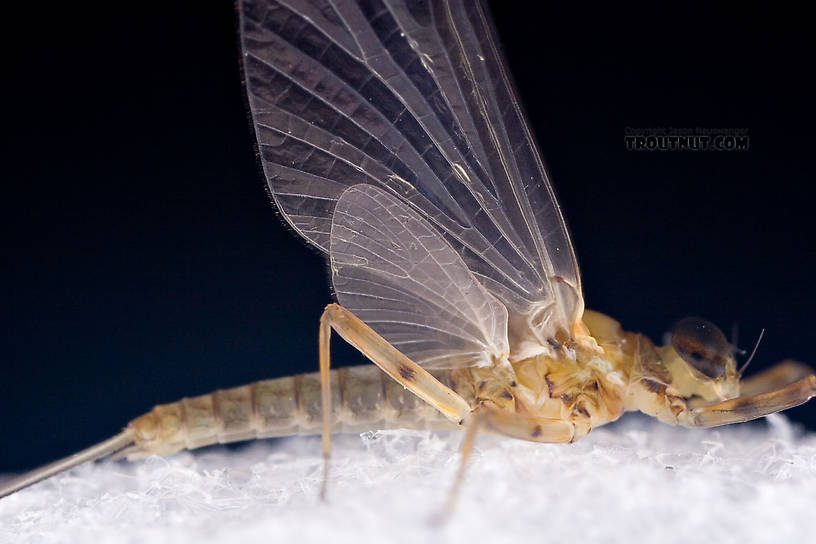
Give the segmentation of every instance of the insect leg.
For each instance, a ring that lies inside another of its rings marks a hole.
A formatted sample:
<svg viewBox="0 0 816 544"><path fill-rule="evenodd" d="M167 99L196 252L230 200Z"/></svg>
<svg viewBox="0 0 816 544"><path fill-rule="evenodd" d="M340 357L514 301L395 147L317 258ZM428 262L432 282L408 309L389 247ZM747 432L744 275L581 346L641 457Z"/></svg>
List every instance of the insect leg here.
<svg viewBox="0 0 816 544"><path fill-rule="evenodd" d="M773 413L793 407L808 401L812 397L816 396L816 375L811 374L790 384L770 391L752 395L744 396L693 409L679 416L680 423L685 426L698 426L709 427L752 420Z"/></svg>
<svg viewBox="0 0 816 544"><path fill-rule="evenodd" d="M455 505L464 476L467 460L471 452L476 433L482 427L503 435L523 440L544 443L556 443L571 442L574 436L575 428L571 422L557 418L540 417L501 410L487 403L483 403L474 409L465 421L465 432L460 451L461 455L459 467L445 505L440 515L435 518L435 522L441 522L451 513Z"/></svg>
<svg viewBox="0 0 816 544"><path fill-rule="evenodd" d="M748 395L754 395L774 390L787 385L802 378L814 373L813 369L802 363L792 360L785 360L759 373L742 380L741 385L741 393L743 396Z"/></svg>
<svg viewBox="0 0 816 544"><path fill-rule="evenodd" d="M329 304L325 309L320 319L319 342L319 359L321 383L322 415L322 444L324 460L324 472L321 490L321 497L325 497L327 481L331 433L330 425L331 395L329 374L330 366L330 337L333 330L399 383L438 410L452 422L461 423L471 411L471 407L463 398L440 382L423 368L405 356L350 311L337 304Z"/></svg>
<svg viewBox="0 0 816 544"><path fill-rule="evenodd" d="M541 417L502 410L484 403L476 411L482 412L484 420L484 426L489 430L507 436L523 440L542 443L560 443L572 441L575 431L575 426L572 422L558 418Z"/></svg>

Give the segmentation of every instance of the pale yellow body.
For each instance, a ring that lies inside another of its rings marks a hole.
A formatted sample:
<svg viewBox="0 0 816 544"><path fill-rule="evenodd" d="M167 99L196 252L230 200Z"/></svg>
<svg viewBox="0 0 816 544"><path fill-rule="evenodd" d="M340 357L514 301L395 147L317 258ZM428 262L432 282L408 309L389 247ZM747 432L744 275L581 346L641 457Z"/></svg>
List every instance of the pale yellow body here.
<svg viewBox="0 0 816 544"><path fill-rule="evenodd" d="M747 420L806 400L816 392L816 378L805 365L785 362L747 385L752 397L740 397L740 380L732 363L721 380L707 380L683 362L670 346L655 347L644 335L624 331L617 321L597 312L585 311L580 329L566 346L555 343L551 353L489 367L430 371L433 377L463 400L471 411L485 404L497 412L518 416L523 425L527 419L561 421L565 426L540 436L540 425L514 426L512 418L504 419L496 430L515 437L541 441L574 441L586 435L592 428L615 420L628 410L639 410L672 425L703 426ZM258 438L321 433L321 374L317 372L257 382L159 406L127 425L134 444L124 452L132 459L152 454L170 454L178 450ZM331 397L329 417L332 432L353 432L391 428L444 430L459 428L465 419L452 408L445 415L404 387L418 378L405 376L398 381L375 366L363 365L330 371ZM761 393L775 387L780 388L765 397Z"/></svg>
<svg viewBox="0 0 816 544"><path fill-rule="evenodd" d="M127 453L129 459L155 454L166 455L185 448L191 449L217 443L226 443L258 438L321 434L321 393L319 372L315 372L257 382L159 406L132 421L128 427L134 432L136 447ZM332 429L341 432L357 432L388 428L431 429L448 429L457 427L438 412L373 365L362 365L333 370L331 374L332 388L332 404L331 409ZM453 387L449 372L439 372L436 376Z"/></svg>
<svg viewBox="0 0 816 544"><path fill-rule="evenodd" d="M550 341L552 350L515 362L497 361L493 366L427 371L408 359L347 310L332 303L323 313L320 332L320 372L266 380L154 407L151 411L131 421L121 433L78 453L12 479L0 486L1 497L79 464L115 453L135 459L154 454L165 455L212 444L302 434L323 434L323 453L328 461L330 432L395 428L440 430L466 427L461 453L466 459L478 428L525 440L554 443L576 441L596 427L615 420L628 410L639 410L672 425L711 426L746 421L801 404L816 395L816 376L807 365L787 360L743 381L731 356L722 359L722 372L712 379L686 363L672 346L655 346L642 335L624 331L615 319L587 310L568 339ZM329 370L329 333L332 328L377 364ZM452 504L463 475L463 463L449 497Z"/></svg>
<svg viewBox="0 0 816 544"><path fill-rule="evenodd" d="M592 428L617 419L627 409L641 409L669 423L678 423L671 403L667 404L665 395L654 391L654 385L633 378L640 343L652 344L642 336L623 332L616 320L589 310L583 318L589 335L581 345L563 346L553 350L554 356L541 354L506 366L432 371L433 376L460 396L473 408L485 402L509 412L563 420L575 425L572 441L584 436ZM190 449L218 443L302 434L319 434L321 430L320 375L316 372L254 383L155 407L152 411L132 421L128 428L135 436L135 447L128 450L129 459L152 454L169 454L184 448ZM331 429L337 432L359 432L373 429L398 428L439 430L457 428L457 422L452 422L372 364L331 370Z"/></svg>

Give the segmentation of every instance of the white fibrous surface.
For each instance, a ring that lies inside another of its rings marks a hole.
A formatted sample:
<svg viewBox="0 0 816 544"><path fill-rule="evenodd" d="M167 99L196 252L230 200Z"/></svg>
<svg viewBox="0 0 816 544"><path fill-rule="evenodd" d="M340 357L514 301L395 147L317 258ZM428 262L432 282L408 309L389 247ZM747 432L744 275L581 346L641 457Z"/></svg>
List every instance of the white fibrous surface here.
<svg viewBox="0 0 816 544"><path fill-rule="evenodd" d="M431 521L443 506L458 463L459 433L388 431L335 436L327 502L319 501L322 461L319 437L259 441L237 450L219 447L138 462L103 462L83 466L0 500L0 542L7 543L149 543L406 542L606 542L812 542L816 520L816 435L802 433L777 414L766 423L746 424L707 430L690 430L666 426L644 417L627 416L621 422L594 430L589 436L572 445L545 445L480 434L470 461L457 506L443 525Z"/></svg>

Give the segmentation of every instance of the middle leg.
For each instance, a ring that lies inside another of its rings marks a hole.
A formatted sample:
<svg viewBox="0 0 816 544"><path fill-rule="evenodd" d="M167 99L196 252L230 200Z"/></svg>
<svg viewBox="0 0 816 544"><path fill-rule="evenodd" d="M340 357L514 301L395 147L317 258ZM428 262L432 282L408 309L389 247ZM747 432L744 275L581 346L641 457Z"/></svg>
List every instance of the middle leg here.
<svg viewBox="0 0 816 544"><path fill-rule="evenodd" d="M450 514L455 506L461 484L464 478L467 460L471 453L476 433L482 428L506 436L523 440L544 443L562 443L571 442L575 435L575 426L572 422L557 418L540 417L501 410L488 403L482 403L471 412L464 422L465 426L465 435L461 444L459 467L444 507L435 521L440 522Z"/></svg>

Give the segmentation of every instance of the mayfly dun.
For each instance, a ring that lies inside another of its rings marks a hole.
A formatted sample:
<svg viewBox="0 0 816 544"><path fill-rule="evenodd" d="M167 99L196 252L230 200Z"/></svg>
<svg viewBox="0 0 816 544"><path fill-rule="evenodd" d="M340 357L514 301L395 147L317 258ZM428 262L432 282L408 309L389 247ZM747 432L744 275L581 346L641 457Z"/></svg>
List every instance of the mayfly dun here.
<svg viewBox="0 0 816 544"><path fill-rule="evenodd" d="M260 159L273 201L292 229L328 257L337 302L327 305L319 323L319 372L256 382L159 406L130 422L119 434L88 449L0 485L1 497L79 464L113 454L131 459L253 438L323 433L323 454L328 461L331 431L362 431L373 427L465 429L462 451L465 458L479 430L542 443L572 442L630 410L639 410L675 426L706 427L746 421L801 404L816 395L816 375L805 365L788 360L743 380L735 349L715 325L699 317L679 320L665 345L658 346L641 334L624 331L616 320L585 308L579 271L568 230L499 50L493 27L483 4L466 0L254 1L240 1L239 12L245 82ZM331 370L329 344L333 330L375 364Z"/></svg>

